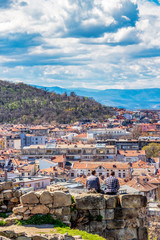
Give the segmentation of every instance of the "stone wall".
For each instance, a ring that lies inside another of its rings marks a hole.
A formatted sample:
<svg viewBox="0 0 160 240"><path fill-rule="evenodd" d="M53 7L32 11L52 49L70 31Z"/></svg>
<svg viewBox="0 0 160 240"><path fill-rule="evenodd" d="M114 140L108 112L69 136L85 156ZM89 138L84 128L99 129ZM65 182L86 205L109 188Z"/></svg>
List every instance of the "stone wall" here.
<svg viewBox="0 0 160 240"><path fill-rule="evenodd" d="M17 190L13 189L13 185L12 182L3 182L1 183L0 184L0 213L3 212L7 212L12 211L12 209L20 203L20 197L22 194L20 190Z"/></svg>
<svg viewBox="0 0 160 240"><path fill-rule="evenodd" d="M2 231L4 232L0 232L0 240L7 240L11 239L18 240L80 240L83 238L80 236L71 236L67 234L36 234L26 234L23 232L16 233L15 231Z"/></svg>
<svg viewBox="0 0 160 240"><path fill-rule="evenodd" d="M141 209L146 207L147 201L146 197L139 195L129 195L129 194L117 196L110 196L98 194L83 194L85 195L75 197L75 209L72 214L72 218L75 223L79 229L84 230L91 233L96 233L104 237L109 240L129 240L133 239L146 240L148 239L147 229L144 226L143 217L140 212Z"/></svg>
<svg viewBox="0 0 160 240"><path fill-rule="evenodd" d="M37 214L51 214L54 219L59 219L65 223L66 225L71 226L71 221L70 223L71 215L70 211L72 202L71 201L71 195L62 191L48 192L50 191L43 191L39 192L30 192L21 196L20 199L20 206L13 208L13 213L19 217L23 217L21 218L25 220L31 218L29 217Z"/></svg>
<svg viewBox="0 0 160 240"><path fill-rule="evenodd" d="M54 219L59 219L69 226L75 227L81 230L84 230L90 233L95 233L104 237L109 240L147 240L148 238L147 230L144 226L143 216L141 210L146 207L147 201L146 197L139 195L128 195L130 194L115 196L111 196L99 194L81 194L74 196L74 204L71 200L71 194L61 191L56 191L52 192L48 191L43 191L41 192L31 192L24 195L20 197L20 206L14 208L13 211L16 217L24 219L27 219L36 214L46 214L50 213Z"/></svg>

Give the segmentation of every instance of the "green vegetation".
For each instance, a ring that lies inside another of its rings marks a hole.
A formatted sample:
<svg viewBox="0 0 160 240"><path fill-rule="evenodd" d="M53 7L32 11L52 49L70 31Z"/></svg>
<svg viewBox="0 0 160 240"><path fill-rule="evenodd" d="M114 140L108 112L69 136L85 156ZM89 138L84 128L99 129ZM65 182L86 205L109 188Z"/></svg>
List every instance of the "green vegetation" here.
<svg viewBox="0 0 160 240"><path fill-rule="evenodd" d="M19 225L35 225L48 224L52 224L56 227L66 227L66 225L62 222L59 220L58 219L54 220L50 214L46 214L48 215L35 215L31 217L27 220L16 220L16 224Z"/></svg>
<svg viewBox="0 0 160 240"><path fill-rule="evenodd" d="M97 221L101 222L103 218L101 215L98 215L96 219Z"/></svg>
<svg viewBox="0 0 160 240"><path fill-rule="evenodd" d="M78 120L90 119L94 119L102 121L108 116L111 115L111 107L102 106L102 105L91 98L80 97L73 93L71 93L69 97L67 94L59 94L48 92L44 90L40 89L21 83L16 84L5 81L0 81L0 123L6 122L11 123L22 123L27 124L31 123L38 124L46 122L50 123L54 122L61 123L69 123L74 122Z"/></svg>
<svg viewBox="0 0 160 240"><path fill-rule="evenodd" d="M76 203L75 202L75 199L73 195L71 197L72 204Z"/></svg>
<svg viewBox="0 0 160 240"><path fill-rule="evenodd" d="M63 228L57 227L56 230L57 233L63 234L67 233L72 236L74 236L78 235L82 236L82 239L89 240L105 240L104 238L99 236L100 235L95 234L91 234L84 231L81 231L77 229L71 229L68 227Z"/></svg>
<svg viewBox="0 0 160 240"><path fill-rule="evenodd" d="M5 226L6 225L6 221L4 220L0 220L0 226Z"/></svg>
<svg viewBox="0 0 160 240"><path fill-rule="evenodd" d="M6 218L10 215L9 214L5 213L0 213L0 218Z"/></svg>
<svg viewBox="0 0 160 240"><path fill-rule="evenodd" d="M155 143L151 143L147 146L145 146L141 149L146 151L146 154L147 158L158 157L158 156L160 149L160 144Z"/></svg>

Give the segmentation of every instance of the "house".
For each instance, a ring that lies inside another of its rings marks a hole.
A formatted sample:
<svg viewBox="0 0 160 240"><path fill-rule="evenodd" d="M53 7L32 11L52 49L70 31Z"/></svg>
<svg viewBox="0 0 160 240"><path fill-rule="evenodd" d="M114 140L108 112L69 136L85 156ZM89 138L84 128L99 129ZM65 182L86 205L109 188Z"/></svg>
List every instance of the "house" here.
<svg viewBox="0 0 160 240"><path fill-rule="evenodd" d="M96 170L97 177L98 176L103 176L104 178L109 177L110 174L113 169L115 172L115 176L121 178L128 178L128 180L131 176L131 173L129 164L128 163L114 162L80 162L76 161L78 162L73 162L72 169L71 167L70 174L71 178L75 178L83 176L88 176L90 175L92 170Z"/></svg>
<svg viewBox="0 0 160 240"><path fill-rule="evenodd" d="M13 183L14 188L21 187L25 188L29 188L31 187L35 190L42 189L46 189L50 184L50 177L44 176L37 176L35 177L22 177L14 178Z"/></svg>
<svg viewBox="0 0 160 240"><path fill-rule="evenodd" d="M131 162L135 162L141 160L146 161L146 155L145 150L119 150L116 158L117 161Z"/></svg>
<svg viewBox="0 0 160 240"><path fill-rule="evenodd" d="M135 177L131 180L126 183L126 185L130 186L130 187L134 188L138 191L143 195L147 197L148 201L153 200L157 200L157 193L158 187L153 184L152 184L148 182L148 178L143 176L139 177Z"/></svg>
<svg viewBox="0 0 160 240"><path fill-rule="evenodd" d="M155 174L155 166L152 165L148 163L141 160L140 160L136 162L134 162L130 164L132 172L132 177L137 176L137 177L139 176L143 176L141 175L145 176L150 175L154 176Z"/></svg>

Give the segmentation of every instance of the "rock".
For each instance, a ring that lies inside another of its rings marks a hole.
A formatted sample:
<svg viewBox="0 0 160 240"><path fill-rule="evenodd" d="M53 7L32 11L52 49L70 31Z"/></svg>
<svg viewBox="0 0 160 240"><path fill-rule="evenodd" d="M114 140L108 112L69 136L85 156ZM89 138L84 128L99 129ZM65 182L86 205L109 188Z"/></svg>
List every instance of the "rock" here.
<svg viewBox="0 0 160 240"><path fill-rule="evenodd" d="M44 205L38 205L34 207L33 207L31 211L31 214L48 214L49 212L49 208L48 208Z"/></svg>
<svg viewBox="0 0 160 240"><path fill-rule="evenodd" d="M0 193L0 199L3 199L4 198L3 193Z"/></svg>
<svg viewBox="0 0 160 240"><path fill-rule="evenodd" d="M71 201L71 195L67 193L65 193L61 191L55 191L53 194L54 202L53 207L57 208L60 207L64 207L71 206L72 202Z"/></svg>
<svg viewBox="0 0 160 240"><path fill-rule="evenodd" d="M33 235L32 240L48 240L48 238L43 237L39 235L35 236L34 237Z"/></svg>
<svg viewBox="0 0 160 240"><path fill-rule="evenodd" d="M139 215L139 209L133 208L116 208L115 211L115 219L126 219L137 218Z"/></svg>
<svg viewBox="0 0 160 240"><path fill-rule="evenodd" d="M104 195L106 208L116 208L118 203L118 196Z"/></svg>
<svg viewBox="0 0 160 240"><path fill-rule="evenodd" d="M28 207L27 207L19 206L21 207L17 207L13 208L13 213L15 214L19 214L23 213L28 210Z"/></svg>
<svg viewBox="0 0 160 240"><path fill-rule="evenodd" d="M103 209L105 210L100 210L99 216L100 215L101 215L104 221L105 220L110 220L114 219L114 209Z"/></svg>
<svg viewBox="0 0 160 240"><path fill-rule="evenodd" d="M107 230L107 229L105 230L103 236L104 234L104 237L108 240L113 240L111 239L116 240L114 239L119 240L135 240L139 239L137 237L137 229L127 228L123 228L125 229L121 229Z"/></svg>
<svg viewBox="0 0 160 240"><path fill-rule="evenodd" d="M49 191L46 191L42 192L42 193L40 197L40 203L42 204L46 204L44 205L49 204L53 203L53 199Z"/></svg>
<svg viewBox="0 0 160 240"><path fill-rule="evenodd" d="M57 215L63 215L63 209L61 208L55 208L57 209L52 209L54 210L50 213Z"/></svg>
<svg viewBox="0 0 160 240"><path fill-rule="evenodd" d="M15 190L17 191L13 192L13 196L19 198L22 194L23 193L19 190Z"/></svg>
<svg viewBox="0 0 160 240"><path fill-rule="evenodd" d="M139 228L138 231L138 239L141 240L148 240L148 232L146 227L142 227L144 228Z"/></svg>
<svg viewBox="0 0 160 240"><path fill-rule="evenodd" d="M19 236L21 237L17 237L16 240L32 240L32 238L31 237L23 236Z"/></svg>
<svg viewBox="0 0 160 240"><path fill-rule="evenodd" d="M106 223L106 228L109 229L117 229L124 228L126 224L127 223L123 220L119 220L113 219L115 220L107 220Z"/></svg>
<svg viewBox="0 0 160 240"><path fill-rule="evenodd" d="M98 221L91 221L89 226L90 228L90 232L92 233L103 232L106 228L106 221L96 222Z"/></svg>
<svg viewBox="0 0 160 240"><path fill-rule="evenodd" d="M13 186L11 181L9 182L4 182L0 183L0 191L7 190L11 190Z"/></svg>
<svg viewBox="0 0 160 240"><path fill-rule="evenodd" d="M1 193L3 193L3 196L5 200L10 200L13 196L12 190L5 190Z"/></svg>
<svg viewBox="0 0 160 240"><path fill-rule="evenodd" d="M139 195L135 195L127 194L125 195L121 195L119 196L120 202L121 207L124 208L139 208L146 207L147 203L147 198L145 196Z"/></svg>
<svg viewBox="0 0 160 240"><path fill-rule="evenodd" d="M1 207L0 205L0 209L3 211L6 211L7 210L7 206L6 205L2 205Z"/></svg>
<svg viewBox="0 0 160 240"><path fill-rule="evenodd" d="M103 196L104 195L98 194L83 194L75 197L76 207L78 209L88 210L95 209L104 209L105 207L105 200Z"/></svg>
<svg viewBox="0 0 160 240"><path fill-rule="evenodd" d="M16 203L19 201L17 197L14 197L10 199L11 202Z"/></svg>
<svg viewBox="0 0 160 240"><path fill-rule="evenodd" d="M25 214L23 215L29 215L31 212L29 209L23 213Z"/></svg>
<svg viewBox="0 0 160 240"><path fill-rule="evenodd" d="M20 200L21 204L35 204L39 203L39 200L34 192L30 192L26 194L25 194L20 197Z"/></svg>

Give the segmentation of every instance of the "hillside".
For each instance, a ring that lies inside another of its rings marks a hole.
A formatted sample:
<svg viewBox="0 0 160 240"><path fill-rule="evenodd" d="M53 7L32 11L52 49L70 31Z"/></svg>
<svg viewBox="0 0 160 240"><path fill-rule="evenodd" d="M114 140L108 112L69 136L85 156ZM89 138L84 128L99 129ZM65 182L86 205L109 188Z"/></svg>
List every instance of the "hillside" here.
<svg viewBox="0 0 160 240"><path fill-rule="evenodd" d="M105 119L110 112L109 111L110 108L103 106L99 103L94 100L87 97L81 97L77 96L72 92L69 97L65 94L57 94L53 92L49 92L42 89L40 89L21 83L16 84L5 81L0 80L0 123L38 123L49 122L55 121L59 123L68 123L73 122L79 120L88 119L96 119L101 120Z"/></svg>
<svg viewBox="0 0 160 240"><path fill-rule="evenodd" d="M61 94L65 92L68 94L72 91L74 91L77 95L82 96L92 97L97 101L102 104L108 106L119 107L123 107L127 109L133 110L140 109L159 109L160 107L160 89L158 88L138 89L108 89L104 90L92 89L87 89L83 88L77 89L68 89L57 87L47 87L37 86L37 88L42 88L47 90L50 92L54 91L57 93L61 93Z"/></svg>

